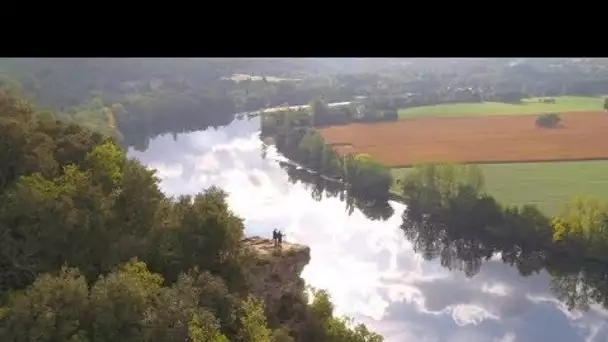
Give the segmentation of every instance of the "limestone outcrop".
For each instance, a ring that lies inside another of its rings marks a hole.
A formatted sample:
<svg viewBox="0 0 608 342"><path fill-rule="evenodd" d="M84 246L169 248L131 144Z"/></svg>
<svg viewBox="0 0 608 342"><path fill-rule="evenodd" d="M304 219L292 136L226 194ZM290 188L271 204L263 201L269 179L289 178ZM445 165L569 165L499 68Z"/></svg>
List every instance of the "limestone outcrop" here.
<svg viewBox="0 0 608 342"><path fill-rule="evenodd" d="M307 246L283 242L281 250L275 248L272 240L259 237L249 237L242 242L252 251L254 256L252 274L252 289L253 294L264 300L267 313L271 317L280 315L281 306L285 304L286 298L296 298L302 295L305 288L304 280L300 277L301 273L310 260L310 248Z"/></svg>

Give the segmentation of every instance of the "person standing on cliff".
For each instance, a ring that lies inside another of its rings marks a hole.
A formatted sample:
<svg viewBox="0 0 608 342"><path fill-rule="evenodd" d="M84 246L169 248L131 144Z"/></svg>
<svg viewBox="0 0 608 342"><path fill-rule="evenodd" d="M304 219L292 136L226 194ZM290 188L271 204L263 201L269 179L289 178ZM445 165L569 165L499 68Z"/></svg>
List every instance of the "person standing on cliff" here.
<svg viewBox="0 0 608 342"><path fill-rule="evenodd" d="M282 248L282 240L284 235L283 235L281 231L278 231L277 236L278 244L279 248Z"/></svg>
<svg viewBox="0 0 608 342"><path fill-rule="evenodd" d="M273 231L273 237L274 247L278 247L278 234L279 234L276 228Z"/></svg>

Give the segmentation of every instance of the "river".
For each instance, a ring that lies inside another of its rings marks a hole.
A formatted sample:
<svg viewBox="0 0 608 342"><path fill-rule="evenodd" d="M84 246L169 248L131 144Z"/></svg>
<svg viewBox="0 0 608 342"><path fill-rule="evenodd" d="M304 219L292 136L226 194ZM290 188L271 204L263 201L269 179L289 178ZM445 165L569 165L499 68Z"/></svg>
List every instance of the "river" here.
<svg viewBox="0 0 608 342"><path fill-rule="evenodd" d="M460 270L448 270L436 260L426 261L415 250L399 227L404 206L398 203L391 203L395 212L387 221L372 221L356 209L350 216L340 198L315 200L307 186L301 183L293 184L278 162L281 158L272 146L267 149L266 156L262 157L262 145L259 139L259 118L237 120L225 127L190 133L160 136L151 140L147 151L140 152L130 149L128 155L157 170L163 191L170 195L191 194L215 184L229 192L229 203L234 211L245 219L246 234L270 237L274 227L286 232L286 241L311 246L311 259L302 276L312 286L328 290L339 314L348 314L383 335L387 342L422 341L510 342L515 341L608 341L608 313L598 305L592 304L588 312L568 311L550 288L550 278L545 271L523 278L515 268L503 263L498 256L483 262L477 274L469 278Z"/></svg>

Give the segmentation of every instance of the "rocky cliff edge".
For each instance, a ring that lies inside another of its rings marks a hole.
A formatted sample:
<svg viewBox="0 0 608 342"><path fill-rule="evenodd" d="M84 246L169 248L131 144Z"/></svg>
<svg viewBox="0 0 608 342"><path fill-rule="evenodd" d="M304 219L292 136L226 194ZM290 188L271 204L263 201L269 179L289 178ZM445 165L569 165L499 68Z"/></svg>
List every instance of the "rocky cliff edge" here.
<svg viewBox="0 0 608 342"><path fill-rule="evenodd" d="M310 248L307 246L283 242L281 249L274 248L274 243L271 239L267 239L256 236L247 238L243 240L244 245L250 249L255 257L252 272L253 276L252 283L252 293L264 300L267 313L273 315L280 314L281 306L284 306L287 298L294 298L299 296L303 293L305 286L304 280L300 277L301 273L310 260Z"/></svg>

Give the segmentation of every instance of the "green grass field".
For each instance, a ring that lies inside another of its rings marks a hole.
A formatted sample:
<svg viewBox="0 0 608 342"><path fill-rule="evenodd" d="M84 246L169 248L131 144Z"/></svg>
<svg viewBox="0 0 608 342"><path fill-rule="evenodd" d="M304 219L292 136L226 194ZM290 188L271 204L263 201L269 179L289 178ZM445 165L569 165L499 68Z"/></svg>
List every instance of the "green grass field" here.
<svg viewBox="0 0 608 342"><path fill-rule="evenodd" d="M586 161L582 162L521 163L499 164L490 164L480 165L484 173L486 184L486 192L494 197L503 204L535 204L546 214L553 215L558 214L565 203L569 202L575 195L592 195L604 200L608 200L608 161ZM399 179L411 169L392 169L394 179ZM393 190L397 189L395 184Z"/></svg>
<svg viewBox="0 0 608 342"><path fill-rule="evenodd" d="M522 115L539 114L551 112L594 111L603 111L604 100L600 97L588 97L562 96L560 97L552 97L556 102L552 104L539 102L538 98L534 98L524 99L521 104L511 104L495 102L473 103L459 103L417 107L398 110L399 119L404 119L424 116L431 117L479 116L482 115Z"/></svg>

